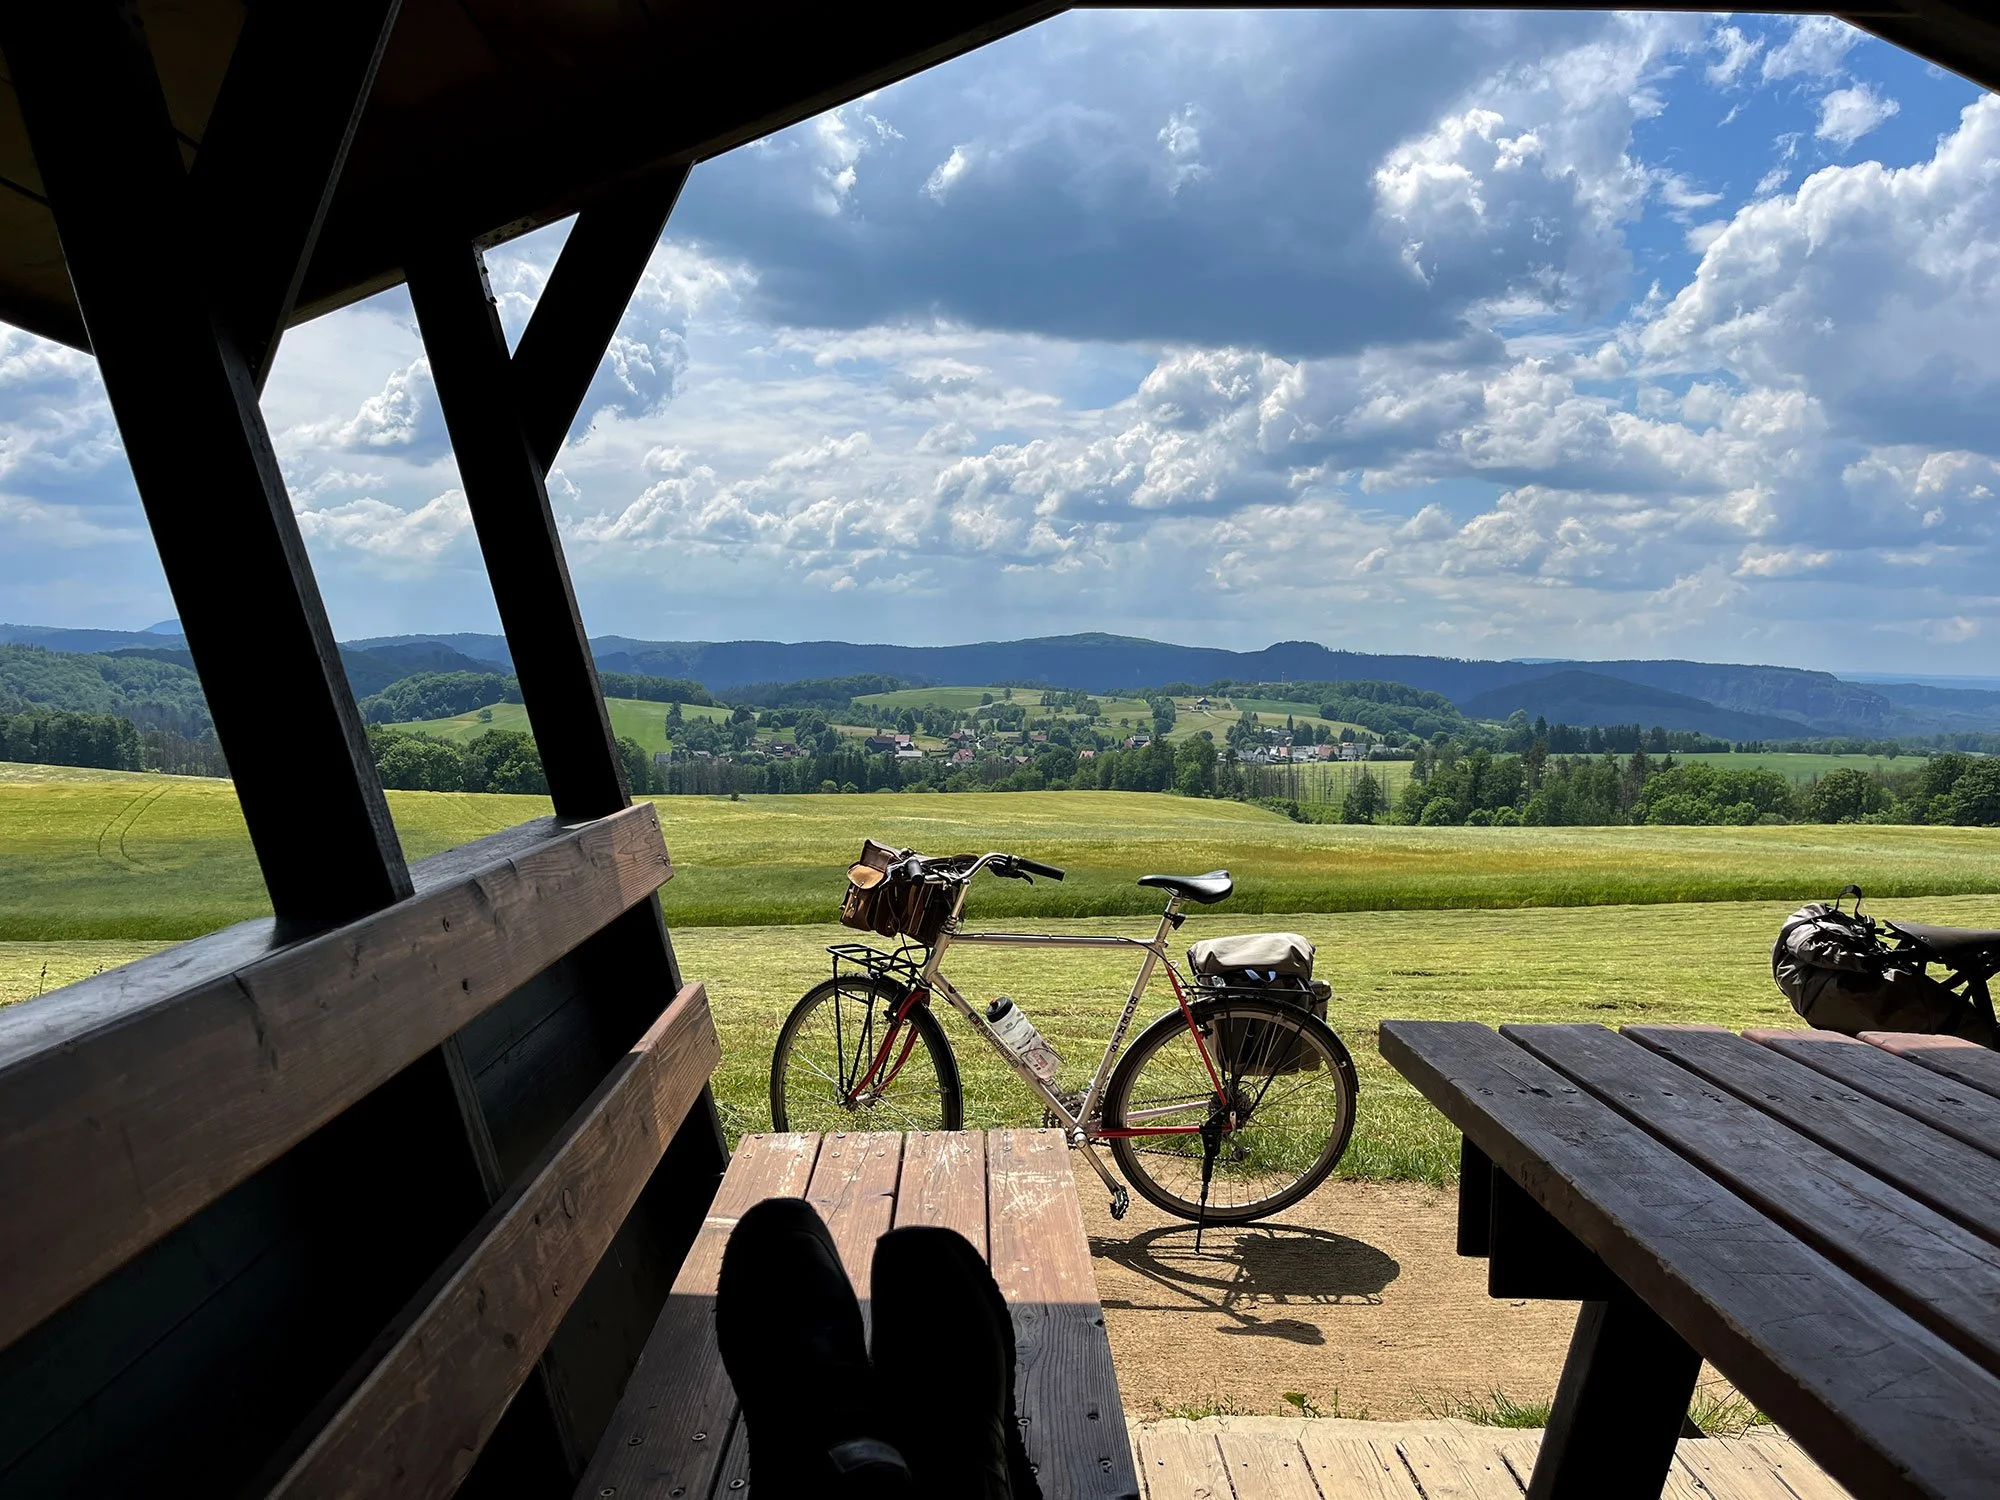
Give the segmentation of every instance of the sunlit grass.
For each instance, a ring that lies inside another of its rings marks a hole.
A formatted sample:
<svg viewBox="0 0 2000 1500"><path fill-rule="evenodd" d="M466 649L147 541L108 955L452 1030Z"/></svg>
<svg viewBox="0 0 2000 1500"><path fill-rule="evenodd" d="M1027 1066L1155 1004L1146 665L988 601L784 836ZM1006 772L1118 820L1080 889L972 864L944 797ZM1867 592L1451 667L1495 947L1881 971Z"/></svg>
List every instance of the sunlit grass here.
<svg viewBox="0 0 2000 1500"><path fill-rule="evenodd" d="M1238 885L1227 909L1240 915L1770 899L1797 903L1858 881L1875 897L2000 891L2000 830L1839 826L1729 828L1469 829L1304 825L1244 804L1151 794L1087 792L658 799L659 814L678 874L662 895L670 924L680 928L822 922L838 908L845 872L865 837L935 853L1005 848L1067 868L1066 882L1004 883L981 889L981 910L1018 917L1146 916L1158 910L1156 894L1133 884L1140 874L1230 868ZM28 779L0 766L0 940L185 938L269 909L229 783L138 775ZM413 860L549 812L546 798L392 791L388 798L405 851ZM310 806L302 792L300 837L310 837Z"/></svg>
<svg viewBox="0 0 2000 1500"><path fill-rule="evenodd" d="M1338 1176L1448 1184L1457 1175L1458 1135L1379 1055L1375 1032L1381 1020L1396 1017L1506 1021L1700 1021L1742 1027L1798 1024L1769 978L1768 945L1789 906L1781 902L1666 906L1363 913L1289 916L1284 923L1319 945L1317 970L1336 990L1327 1018L1353 1054L1360 1086L1355 1131ZM825 945L857 937L849 928L810 926L680 928L674 938L684 973L706 982L724 1044L715 1090L731 1137L769 1128L768 1071L778 1029L800 994L831 972ZM1109 950L1042 951L967 947L948 954L946 968L969 998L982 1003L1003 992L1017 1000L1065 1059L1061 1087L1080 1088L1096 1065L1136 970L1136 960ZM977 1128L1039 1124L1041 1107L955 1013L943 1017L965 1080L967 1125ZM21 998L36 993L42 963L68 981L151 950L153 943L0 943L0 997ZM1884 913L1965 926L2000 926L2000 898L1960 897L1885 904ZM1225 910L1191 918L1175 945L1262 926ZM1096 919L1035 925L1059 932L1142 932L1147 924ZM1141 1004L1139 1025L1164 1012L1172 999L1161 979Z"/></svg>

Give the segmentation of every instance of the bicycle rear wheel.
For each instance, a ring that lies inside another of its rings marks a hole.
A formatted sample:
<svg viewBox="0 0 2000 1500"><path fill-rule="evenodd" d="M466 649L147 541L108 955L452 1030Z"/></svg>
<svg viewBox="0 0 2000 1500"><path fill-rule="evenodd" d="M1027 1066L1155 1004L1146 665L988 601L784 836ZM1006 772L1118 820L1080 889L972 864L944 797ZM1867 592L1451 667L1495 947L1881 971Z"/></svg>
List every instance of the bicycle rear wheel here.
<svg viewBox="0 0 2000 1500"><path fill-rule="evenodd" d="M1352 1132L1358 1087L1351 1058L1333 1030L1305 1010L1260 998L1199 1000L1192 1008L1195 1030L1178 1009L1159 1017L1132 1043L1107 1084L1101 1122L1104 1130L1172 1130L1180 1133L1113 1135L1108 1144L1129 1184L1151 1203L1176 1216L1224 1224L1252 1222L1293 1205L1317 1187L1337 1165ZM1204 1211L1201 1190L1203 1140L1197 1129L1213 1117L1224 1123ZM1198 1030L1209 1057L1195 1046Z"/></svg>
<svg viewBox="0 0 2000 1500"><path fill-rule="evenodd" d="M927 1002L903 1008L910 991L888 980L856 973L825 981L802 996L779 1032L771 1067L770 1104L776 1131L827 1132L871 1130L955 1130L962 1125L963 1109L959 1074L949 1041Z"/></svg>

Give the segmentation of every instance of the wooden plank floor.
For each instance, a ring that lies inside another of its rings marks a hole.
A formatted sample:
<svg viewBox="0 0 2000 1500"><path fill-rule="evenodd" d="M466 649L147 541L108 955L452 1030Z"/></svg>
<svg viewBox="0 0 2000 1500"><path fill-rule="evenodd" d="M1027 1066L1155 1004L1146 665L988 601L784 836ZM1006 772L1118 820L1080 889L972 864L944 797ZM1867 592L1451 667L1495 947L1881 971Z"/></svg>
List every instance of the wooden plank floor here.
<svg viewBox="0 0 2000 1500"><path fill-rule="evenodd" d="M1475 1427L1455 1422L1393 1422L1225 1417L1196 1420L1173 1419L1134 1429L1133 1442L1145 1500L1523 1500L1542 1434ZM1782 1437L1682 1441L1664 1500L1845 1500L1845 1493Z"/></svg>
<svg viewBox="0 0 2000 1500"><path fill-rule="evenodd" d="M744 1211L767 1196L802 1196L825 1219L868 1316L874 1241L893 1225L930 1224L956 1229L986 1256L1013 1313L1017 1344L1017 1390L1025 1440L1046 1500L1137 1500L1137 1482L1066 1145L1055 1130L1000 1130L956 1133L745 1136L576 1496L631 1500L744 1500L750 1493L746 1434L714 1341L713 1304L723 1247Z"/></svg>

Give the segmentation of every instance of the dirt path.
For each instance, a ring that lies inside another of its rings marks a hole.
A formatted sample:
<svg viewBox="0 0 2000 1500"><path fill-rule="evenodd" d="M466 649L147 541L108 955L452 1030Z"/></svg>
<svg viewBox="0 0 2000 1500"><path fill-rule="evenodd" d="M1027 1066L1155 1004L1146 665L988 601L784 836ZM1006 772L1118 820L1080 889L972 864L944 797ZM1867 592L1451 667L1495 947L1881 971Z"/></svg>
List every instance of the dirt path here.
<svg viewBox="0 0 2000 1500"><path fill-rule="evenodd" d="M1497 1390L1518 1401L1546 1401L1553 1392L1574 1322L1575 1303L1495 1302L1485 1292L1485 1263L1455 1255L1455 1193L1404 1184L1333 1183L1276 1219L1245 1228L1207 1230L1199 1257L1194 1252L1194 1228L1136 1200L1123 1223L1113 1222L1092 1178L1079 1174L1079 1187L1128 1417L1293 1412L1284 1394L1302 1392L1326 1413L1386 1420L1441 1414L1451 1398L1487 1398Z"/></svg>

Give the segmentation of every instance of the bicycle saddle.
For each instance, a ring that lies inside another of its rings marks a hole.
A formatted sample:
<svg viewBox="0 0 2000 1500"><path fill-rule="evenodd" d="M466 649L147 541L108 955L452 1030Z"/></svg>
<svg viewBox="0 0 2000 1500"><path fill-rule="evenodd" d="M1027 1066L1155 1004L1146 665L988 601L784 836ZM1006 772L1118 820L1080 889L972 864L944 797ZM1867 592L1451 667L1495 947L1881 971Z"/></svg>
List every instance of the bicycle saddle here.
<svg viewBox="0 0 2000 1500"><path fill-rule="evenodd" d="M1959 929L1922 924L1884 920L1883 924L1895 933L1914 939L1946 961L1955 961L1974 957L1988 950L2000 959L2000 930Z"/></svg>
<svg viewBox="0 0 2000 1500"><path fill-rule="evenodd" d="M1212 904L1226 899L1233 892L1233 879L1225 869L1196 876L1146 875L1136 882L1141 886L1166 889L1192 901L1202 904Z"/></svg>

